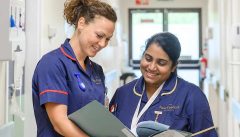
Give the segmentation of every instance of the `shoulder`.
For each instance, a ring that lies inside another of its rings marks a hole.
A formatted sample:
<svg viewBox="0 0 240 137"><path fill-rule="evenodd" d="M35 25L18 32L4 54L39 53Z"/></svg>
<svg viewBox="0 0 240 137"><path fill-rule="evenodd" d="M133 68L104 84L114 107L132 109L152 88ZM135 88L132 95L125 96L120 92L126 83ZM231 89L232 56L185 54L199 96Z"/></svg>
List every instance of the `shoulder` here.
<svg viewBox="0 0 240 137"><path fill-rule="evenodd" d="M130 102L136 97L138 98L139 97L135 95L133 91L133 89L136 84L138 79L134 80L118 88L114 94L113 98L111 100L111 104L115 102L116 104L116 102L120 103L125 102L125 103Z"/></svg>
<svg viewBox="0 0 240 137"><path fill-rule="evenodd" d="M209 110L209 106L207 98L203 91L197 86L194 84L189 82L182 79L179 79L180 83L182 87L182 91L186 92L187 96L187 99L186 99L188 103L189 107L191 107L193 109L197 109L198 111L202 111L202 112L206 110Z"/></svg>
<svg viewBox="0 0 240 137"><path fill-rule="evenodd" d="M178 77L178 81L179 89L180 89L188 93L189 94L190 94L197 95L195 94L200 95L204 95L203 91L196 85L183 79Z"/></svg>
<svg viewBox="0 0 240 137"><path fill-rule="evenodd" d="M133 94L133 89L136 84L138 80L139 79L136 79L120 87L116 90L116 94L120 96L122 95Z"/></svg>
<svg viewBox="0 0 240 137"><path fill-rule="evenodd" d="M63 69L64 63L63 58L64 56L60 53L59 49L54 49L56 50L51 51L44 55L42 57L39 61L36 67L36 71L42 71L47 72L51 70L55 70L53 71L60 70L62 67Z"/></svg>
<svg viewBox="0 0 240 137"><path fill-rule="evenodd" d="M119 86L119 90L122 90L132 88L134 87L138 80L139 79L136 79L132 81L120 87Z"/></svg>
<svg viewBox="0 0 240 137"><path fill-rule="evenodd" d="M49 52L42 56L42 57L39 62L39 63L42 62L40 63L44 62L49 63L53 63L54 65L54 62L59 61L62 55L60 53L59 47L58 49L53 50Z"/></svg>

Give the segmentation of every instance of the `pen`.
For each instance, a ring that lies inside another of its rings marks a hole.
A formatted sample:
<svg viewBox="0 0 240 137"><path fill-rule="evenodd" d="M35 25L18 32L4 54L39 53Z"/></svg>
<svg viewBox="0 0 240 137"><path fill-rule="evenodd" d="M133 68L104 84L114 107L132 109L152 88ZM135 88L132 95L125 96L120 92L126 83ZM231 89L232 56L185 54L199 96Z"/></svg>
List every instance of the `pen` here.
<svg viewBox="0 0 240 137"><path fill-rule="evenodd" d="M81 90L84 91L86 90L86 86L85 85L82 81L80 77L80 73L74 73L74 74L76 77L78 81L78 85Z"/></svg>

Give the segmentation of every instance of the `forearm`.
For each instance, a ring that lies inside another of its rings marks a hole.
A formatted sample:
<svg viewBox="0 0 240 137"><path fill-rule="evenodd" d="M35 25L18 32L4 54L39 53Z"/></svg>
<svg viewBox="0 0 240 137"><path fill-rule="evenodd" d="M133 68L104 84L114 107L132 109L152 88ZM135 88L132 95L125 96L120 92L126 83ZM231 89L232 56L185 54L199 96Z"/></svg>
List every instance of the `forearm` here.
<svg viewBox="0 0 240 137"><path fill-rule="evenodd" d="M67 109L66 105L51 103L46 103L45 106L50 120L52 125L53 125L55 131L62 135L62 136L69 137L86 137L89 135L87 135L79 128L70 120L68 118L67 113Z"/></svg>
<svg viewBox="0 0 240 137"><path fill-rule="evenodd" d="M53 126L54 124L54 129L60 134L63 136L68 137L88 137L88 135L87 135L79 128L71 121L67 118L63 118L62 120L54 123Z"/></svg>

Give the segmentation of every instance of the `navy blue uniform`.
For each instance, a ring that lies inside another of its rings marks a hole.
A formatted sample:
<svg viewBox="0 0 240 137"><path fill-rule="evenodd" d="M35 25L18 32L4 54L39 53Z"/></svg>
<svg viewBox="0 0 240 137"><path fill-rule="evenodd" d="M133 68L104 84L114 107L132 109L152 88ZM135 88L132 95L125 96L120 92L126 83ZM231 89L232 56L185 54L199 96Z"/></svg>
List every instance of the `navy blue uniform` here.
<svg viewBox="0 0 240 137"><path fill-rule="evenodd" d="M105 79L102 67L97 64L93 62L88 58L85 60L86 66L86 71L84 71L78 62L74 53L69 43L69 39L67 39L61 47L44 55L37 65L34 73L32 86L33 90L33 104L37 126L37 137L54 137L61 136L56 132L55 132L47 114L44 104L50 102L62 104L66 105L68 109L68 115L75 111L81 108L90 102L96 100L103 104L105 96L105 86L104 81Z"/></svg>
<svg viewBox="0 0 240 137"><path fill-rule="evenodd" d="M170 126L170 129L175 129L195 133L196 137L216 137L217 135L214 127L210 110L208 102L203 92L196 86L178 77L173 73L165 83L160 93L151 105L141 117L138 122L151 120L152 121L156 121ZM148 100L146 92L143 87L144 87L144 81L143 77L142 77L118 88L111 101L110 106L110 111L125 125L130 129L133 116L140 98L142 97L139 113Z"/></svg>

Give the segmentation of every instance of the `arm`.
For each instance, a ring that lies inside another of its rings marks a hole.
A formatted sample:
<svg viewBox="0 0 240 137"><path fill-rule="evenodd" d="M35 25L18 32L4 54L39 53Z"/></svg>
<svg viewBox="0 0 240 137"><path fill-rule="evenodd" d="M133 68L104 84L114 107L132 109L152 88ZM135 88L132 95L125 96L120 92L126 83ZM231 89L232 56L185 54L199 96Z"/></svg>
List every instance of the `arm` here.
<svg viewBox="0 0 240 137"><path fill-rule="evenodd" d="M207 99L204 94L199 88L195 88L192 92L194 92L191 97L192 102L190 106L191 106L190 110L191 110L190 120L190 124L191 132L194 134L191 136L198 137L217 137L217 135L213 122L211 112Z"/></svg>
<svg viewBox="0 0 240 137"><path fill-rule="evenodd" d="M57 132L62 135L66 137L88 137L88 135L87 135L79 128L70 120L68 119L67 114L67 106L65 105L53 103L46 103L45 106L47 113L52 124L56 132Z"/></svg>

